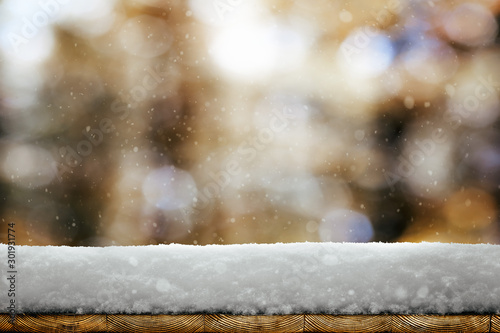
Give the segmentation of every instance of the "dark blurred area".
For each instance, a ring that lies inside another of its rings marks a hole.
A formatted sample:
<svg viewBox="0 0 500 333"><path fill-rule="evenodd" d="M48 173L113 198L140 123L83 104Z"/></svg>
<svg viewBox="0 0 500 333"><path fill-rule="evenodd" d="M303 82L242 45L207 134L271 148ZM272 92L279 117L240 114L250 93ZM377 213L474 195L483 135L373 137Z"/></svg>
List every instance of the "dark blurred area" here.
<svg viewBox="0 0 500 333"><path fill-rule="evenodd" d="M0 4L0 213L3 224L0 242L7 242L7 223L16 222L16 243L31 245L135 245L164 243L209 244L322 241L355 242L433 241L471 243L500 243L499 219L500 187L500 88L499 1L478 1L294 1L199 0L179 1L52 0L30 1L3 0Z"/></svg>

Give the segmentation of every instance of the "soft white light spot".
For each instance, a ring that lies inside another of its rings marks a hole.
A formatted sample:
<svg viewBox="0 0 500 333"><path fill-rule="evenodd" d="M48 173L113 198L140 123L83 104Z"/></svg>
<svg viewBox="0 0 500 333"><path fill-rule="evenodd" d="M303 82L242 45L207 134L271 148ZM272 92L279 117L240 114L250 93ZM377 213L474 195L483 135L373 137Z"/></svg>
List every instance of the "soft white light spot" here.
<svg viewBox="0 0 500 333"><path fill-rule="evenodd" d="M450 84L446 84L445 87L446 93L451 97L455 94L455 90L454 86Z"/></svg>
<svg viewBox="0 0 500 333"><path fill-rule="evenodd" d="M491 44L497 35L498 29L498 25L492 12L481 4L475 3L463 3L452 11L447 13L443 23L446 33L450 39L454 41L470 47L485 46Z"/></svg>
<svg viewBox="0 0 500 333"><path fill-rule="evenodd" d="M339 18L342 22L347 23L352 21L353 17L351 13L351 12L348 11L344 9L339 13Z"/></svg>
<svg viewBox="0 0 500 333"><path fill-rule="evenodd" d="M425 39L414 42L403 54L402 58L405 68L413 77L422 82L435 84L440 83L453 75L458 67L458 58L456 52L448 45L437 39Z"/></svg>
<svg viewBox="0 0 500 333"><path fill-rule="evenodd" d="M384 34L372 27L365 26L355 30L344 40L340 46L339 53L341 66L349 73L368 78L377 76L389 68L393 60L395 52L390 39Z"/></svg>
<svg viewBox="0 0 500 333"><path fill-rule="evenodd" d="M170 48L173 38L168 25L164 20L147 15L141 15L128 19L123 25L119 34L120 41L124 50L131 55L146 58L153 58L163 54Z"/></svg>
<svg viewBox="0 0 500 333"><path fill-rule="evenodd" d="M374 231L370 221L365 215L351 210L341 209L337 209L330 212L323 220L319 228L319 234L322 241L345 242L368 242L373 236Z"/></svg>
<svg viewBox="0 0 500 333"><path fill-rule="evenodd" d="M195 0L189 0L188 3L190 9L195 18L204 23L216 26L221 26L230 24L252 16L258 11L261 10L261 4L257 1L230 0L226 1L216 0L217 1Z"/></svg>
<svg viewBox="0 0 500 333"><path fill-rule="evenodd" d="M213 42L210 52L216 64L228 74L232 79L252 80L264 78L276 70L288 70L300 64L305 56L306 48L306 43L303 37L295 31L282 26L245 23L229 27L221 31L216 37Z"/></svg>
<svg viewBox="0 0 500 333"><path fill-rule="evenodd" d="M411 96L406 96L404 100L404 104L407 109L413 109L415 105L415 101L413 97Z"/></svg>
<svg viewBox="0 0 500 333"><path fill-rule="evenodd" d="M312 233L313 233L317 232L318 228L318 223L315 221L310 221L306 224L306 228L307 232Z"/></svg>
<svg viewBox="0 0 500 333"><path fill-rule="evenodd" d="M363 130L356 130L354 135L356 140L358 141L362 141L364 139L365 135L365 131Z"/></svg>
<svg viewBox="0 0 500 333"><path fill-rule="evenodd" d="M212 50L212 54L217 64L223 69L237 76L248 77L260 76L271 70L275 61L277 56L275 47L271 42L269 36L263 28L238 27L227 30L221 33L214 42Z"/></svg>
<svg viewBox="0 0 500 333"><path fill-rule="evenodd" d="M115 21L115 16L114 9L116 0L103 1L99 0L87 0L83 2L79 1L68 1L60 5L60 14L54 15L59 24L63 25L65 28L85 37L94 37L99 36L109 31ZM58 2L60 1L52 1L52 3Z"/></svg>
<svg viewBox="0 0 500 333"><path fill-rule="evenodd" d="M4 178L8 179L13 182L24 187L31 188L42 186L51 182L56 175L55 162L52 156L47 150L31 145L15 145L8 148L7 149L3 159L4 160L2 169Z"/></svg>
<svg viewBox="0 0 500 333"><path fill-rule="evenodd" d="M143 193L146 199L151 205L164 210L173 210L185 207L192 203L197 191L195 182L189 173L183 170L170 166L164 167L151 171L144 181L142 188Z"/></svg>

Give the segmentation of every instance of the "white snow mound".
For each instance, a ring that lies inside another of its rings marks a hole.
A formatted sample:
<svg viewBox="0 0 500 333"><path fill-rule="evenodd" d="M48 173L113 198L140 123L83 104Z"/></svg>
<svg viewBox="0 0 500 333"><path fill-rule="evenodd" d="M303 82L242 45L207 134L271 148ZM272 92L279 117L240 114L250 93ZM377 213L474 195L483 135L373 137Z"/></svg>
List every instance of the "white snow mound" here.
<svg viewBox="0 0 500 333"><path fill-rule="evenodd" d="M445 314L462 313L500 313L500 246L432 243L363 243L296 243L292 244L255 244L194 246L173 244L169 245L116 247L64 247L16 246L16 312L59 313L151 313L155 314L204 313L263 314L329 313L336 314L421 313ZM0 243L0 266L2 278L0 284L0 304L8 304L7 245ZM6 308L2 306L0 312L7 313Z"/></svg>

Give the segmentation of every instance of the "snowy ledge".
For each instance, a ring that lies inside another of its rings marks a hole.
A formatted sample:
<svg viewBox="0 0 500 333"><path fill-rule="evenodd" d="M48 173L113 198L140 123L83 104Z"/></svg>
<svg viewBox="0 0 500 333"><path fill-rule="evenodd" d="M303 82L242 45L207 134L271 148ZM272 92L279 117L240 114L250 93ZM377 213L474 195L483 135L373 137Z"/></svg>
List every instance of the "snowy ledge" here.
<svg viewBox="0 0 500 333"><path fill-rule="evenodd" d="M17 313L56 314L197 314L269 315L300 314L372 315L379 314L500 314L500 246L428 243L398 243L394 244L372 243L361 244L343 243L297 243L293 244L259 244L192 246L175 244L154 246L92 248L16 246L15 300ZM6 291L11 285L7 265L8 245L0 244L0 265L3 277L0 297L1 313L9 313L5 305L11 300Z"/></svg>

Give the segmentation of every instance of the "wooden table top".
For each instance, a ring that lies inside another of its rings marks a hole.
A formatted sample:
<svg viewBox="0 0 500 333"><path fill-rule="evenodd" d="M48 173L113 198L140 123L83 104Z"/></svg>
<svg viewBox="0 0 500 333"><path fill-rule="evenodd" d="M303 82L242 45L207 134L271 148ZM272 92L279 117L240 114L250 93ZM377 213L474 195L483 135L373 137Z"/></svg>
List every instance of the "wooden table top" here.
<svg viewBox="0 0 500 333"><path fill-rule="evenodd" d="M67 314L18 314L12 324L10 314L0 314L0 332L496 332L500 332L500 314L432 315L408 315L392 314L370 315L332 315L310 314L282 315L259 315L251 316L216 314L164 315L95 314L89 315Z"/></svg>

